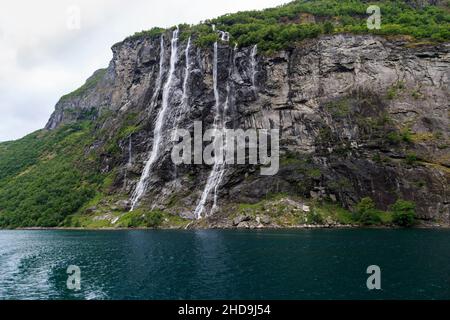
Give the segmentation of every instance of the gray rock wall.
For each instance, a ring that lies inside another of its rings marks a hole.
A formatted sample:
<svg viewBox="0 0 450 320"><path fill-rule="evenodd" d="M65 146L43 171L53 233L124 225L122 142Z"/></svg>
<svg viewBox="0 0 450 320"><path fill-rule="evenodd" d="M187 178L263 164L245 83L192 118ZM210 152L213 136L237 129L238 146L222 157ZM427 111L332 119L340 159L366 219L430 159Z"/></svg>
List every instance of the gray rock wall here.
<svg viewBox="0 0 450 320"><path fill-rule="evenodd" d="M278 175L264 178L254 166L228 166L220 190L220 204L232 202L256 202L270 193L289 193L338 201L349 208L365 196L371 196L381 208L386 208L399 197L414 201L422 218L449 221L449 95L450 45L418 46L400 39L393 40L367 35L334 35L306 41L289 50L271 56L257 55L257 66L252 65L251 48L236 49L221 43L218 50L218 86L221 106L228 101L227 124L229 128L278 128L281 132L282 165ZM162 92L157 91L161 47L159 38L126 41L113 47L114 57L105 75L94 88L77 97L59 102L46 129L53 129L62 124L77 121L83 116L83 110L96 110L93 117L99 122L98 127L107 132L97 146L111 142L124 125L125 119L132 114L139 129L129 137L122 137L118 142L122 151L121 155L103 154L104 172L117 170L115 193L130 195L139 178L152 145L154 123L161 105ZM172 129L176 126L192 130L194 121L203 121L204 128L208 128L214 120L213 63L213 48L202 49L191 46L188 86L188 108L182 108L183 82L186 75L185 42L179 44L178 58L169 100L170 107L164 127L165 134L160 157L152 171L151 183L141 206L158 207L190 218L205 184L211 168L205 165L175 167L170 158ZM170 35L166 34L162 84L166 81L168 65L170 60ZM128 163L130 138L132 147L132 164Z"/></svg>

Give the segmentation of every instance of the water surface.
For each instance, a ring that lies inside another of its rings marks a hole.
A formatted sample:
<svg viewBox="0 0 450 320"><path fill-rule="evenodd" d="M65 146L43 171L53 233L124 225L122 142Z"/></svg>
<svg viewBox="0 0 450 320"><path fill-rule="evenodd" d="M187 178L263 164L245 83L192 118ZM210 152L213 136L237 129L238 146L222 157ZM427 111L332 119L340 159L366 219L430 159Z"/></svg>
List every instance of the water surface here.
<svg viewBox="0 0 450 320"><path fill-rule="evenodd" d="M0 299L450 299L450 230L304 230L252 231L216 230L204 231L0 231ZM379 265L382 270L382 291L369 291L366 286L366 270L369 265ZM66 270L69 265L78 265L81 270L81 289L78 293L68 290L66 284L67 277Z"/></svg>

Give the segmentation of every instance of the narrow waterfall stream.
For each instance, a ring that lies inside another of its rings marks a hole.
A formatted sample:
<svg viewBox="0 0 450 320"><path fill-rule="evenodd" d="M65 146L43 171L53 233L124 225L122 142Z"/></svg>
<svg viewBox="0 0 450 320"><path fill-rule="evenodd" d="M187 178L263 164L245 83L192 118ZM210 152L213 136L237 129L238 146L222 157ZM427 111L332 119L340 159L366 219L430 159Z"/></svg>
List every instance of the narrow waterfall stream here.
<svg viewBox="0 0 450 320"><path fill-rule="evenodd" d="M190 78L191 68L190 50L191 46L191 38L189 37L186 47L185 52L185 73L183 83L183 93L181 101L181 106L178 111L177 114L177 118L175 122L175 125L174 136L176 135L181 119L182 115L188 110L189 106L189 100L188 83Z"/></svg>
<svg viewBox="0 0 450 320"><path fill-rule="evenodd" d="M137 185L132 197L132 205L131 212L135 209L146 190L148 185L148 180L151 174L152 167L158 158L163 137L163 129L165 120L169 105L169 100L171 92L176 65L178 57L178 39L179 29L177 28L173 33L171 44L171 50L170 67L168 77L164 86L163 93L162 106L160 110L155 124L153 142L153 146L141 176L140 180ZM162 56L164 56L163 47L161 47ZM163 57L159 60L163 62ZM160 65L160 73L162 69ZM162 40L161 44L163 44Z"/></svg>
<svg viewBox="0 0 450 320"><path fill-rule="evenodd" d="M253 90L257 91L256 90L256 72L257 62L256 58L257 52L257 45L256 45L252 48L251 55L251 60L252 82Z"/></svg>
<svg viewBox="0 0 450 320"><path fill-rule="evenodd" d="M183 82L183 90L182 103L182 107L181 112L183 112L187 110L189 104L188 85L191 69L190 71L191 66L190 55L191 42L191 38L189 37L186 48L185 53L185 58L186 62L185 69L185 74Z"/></svg>
<svg viewBox="0 0 450 320"><path fill-rule="evenodd" d="M196 219L213 214L217 207L218 193L221 182L222 182L225 171L225 167L226 145L223 144L226 139L221 144L223 159L216 158L200 200L194 213ZM230 87L228 82L227 87L227 96L225 104L223 108L221 108L220 97L218 85L218 45L216 41L214 45L213 79L214 85L215 107L215 121L214 119L213 129L222 131L223 134L226 129L226 116L229 108L230 96ZM208 199L211 192L214 192L213 204L210 212L205 214Z"/></svg>
<svg viewBox="0 0 450 320"><path fill-rule="evenodd" d="M128 164L126 164L130 167L132 164L132 133L129 138L128 153Z"/></svg>
<svg viewBox="0 0 450 320"><path fill-rule="evenodd" d="M126 190L127 182L128 171L132 166L132 133L129 137L128 146L128 160L127 164L123 167L124 176L123 183L123 190Z"/></svg>
<svg viewBox="0 0 450 320"><path fill-rule="evenodd" d="M188 83L190 78L191 66L190 52L191 44L191 37L189 37L186 47L185 52L185 71L183 83L183 93L181 101L181 105L178 109L177 116L175 123L175 128L173 131L172 141L174 141L176 136L177 136L178 130L180 123L182 115L187 112L189 108L189 100ZM178 177L178 168L179 167L175 166L175 177Z"/></svg>
<svg viewBox="0 0 450 320"><path fill-rule="evenodd" d="M161 89L162 84L162 80L165 70L165 44L164 37L165 36L161 35L160 42L160 52L159 71L158 76L156 82L155 90L152 96L150 104L149 112L151 113L154 108L156 105Z"/></svg>

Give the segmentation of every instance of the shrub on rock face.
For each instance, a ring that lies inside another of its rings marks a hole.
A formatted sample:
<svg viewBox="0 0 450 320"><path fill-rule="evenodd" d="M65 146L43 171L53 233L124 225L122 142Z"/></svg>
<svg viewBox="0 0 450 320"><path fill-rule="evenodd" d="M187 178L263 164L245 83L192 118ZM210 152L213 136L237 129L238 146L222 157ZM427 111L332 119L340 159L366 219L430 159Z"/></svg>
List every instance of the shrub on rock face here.
<svg viewBox="0 0 450 320"><path fill-rule="evenodd" d="M414 165L417 161L417 157L414 153L411 153L407 154L407 155L405 159L406 164L410 165Z"/></svg>
<svg viewBox="0 0 450 320"><path fill-rule="evenodd" d="M147 227L152 228L156 228L160 226L161 226L164 217L162 212L158 211L153 211L147 214L146 213L144 220Z"/></svg>
<svg viewBox="0 0 450 320"><path fill-rule="evenodd" d="M364 198L358 203L357 208L357 212L361 213L373 209L375 209L375 204L373 200L371 198L367 197L365 198Z"/></svg>
<svg viewBox="0 0 450 320"><path fill-rule="evenodd" d="M311 212L308 216L308 222L309 222L316 225L320 225L324 223L324 219L323 218L320 214L315 212Z"/></svg>
<svg viewBox="0 0 450 320"><path fill-rule="evenodd" d="M135 215L132 215L128 224L128 227L131 228L137 228L141 226L142 224L142 216L137 214L133 214Z"/></svg>
<svg viewBox="0 0 450 320"><path fill-rule="evenodd" d="M326 34L330 34L334 32L334 26L331 22L327 21L326 23L325 21L324 27L324 31Z"/></svg>
<svg viewBox="0 0 450 320"><path fill-rule="evenodd" d="M414 203L412 202L399 199L396 203L391 206L391 209L393 217L393 221L396 225L404 227L410 227L414 224L416 217L415 209L416 207Z"/></svg>
<svg viewBox="0 0 450 320"><path fill-rule="evenodd" d="M364 225L377 225L382 223L382 221L380 215L380 211L376 209L374 201L371 198L368 197L364 198L358 203L355 218L357 221Z"/></svg>
<svg viewBox="0 0 450 320"><path fill-rule="evenodd" d="M374 209L370 210L369 210L362 214L360 218L360 222L364 225L378 225L382 223L382 221L380 217L380 213L378 210Z"/></svg>

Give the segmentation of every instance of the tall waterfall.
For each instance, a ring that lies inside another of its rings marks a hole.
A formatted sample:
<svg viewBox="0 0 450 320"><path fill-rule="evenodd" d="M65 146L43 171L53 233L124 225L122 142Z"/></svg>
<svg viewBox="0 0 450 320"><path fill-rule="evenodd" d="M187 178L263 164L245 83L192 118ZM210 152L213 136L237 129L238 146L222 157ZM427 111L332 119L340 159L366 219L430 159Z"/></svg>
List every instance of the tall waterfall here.
<svg viewBox="0 0 450 320"><path fill-rule="evenodd" d="M177 117L175 123L175 129L173 132L172 141L175 140L178 133L178 129L180 124L181 118L185 112L187 112L189 105L189 98L188 85L190 77L191 69L190 49L191 47L191 37L189 37L186 47L185 52L185 71L183 83L183 93L181 101L181 105L177 111ZM178 177L178 168L176 165L174 171L175 177Z"/></svg>
<svg viewBox="0 0 450 320"><path fill-rule="evenodd" d="M251 63L252 81L252 85L255 91L256 87L256 74L257 62L256 58L257 52L257 45L256 45L252 48L251 55Z"/></svg>
<svg viewBox="0 0 450 320"><path fill-rule="evenodd" d="M203 215L206 209L206 205L210 194L212 191L214 194L213 203L211 211L209 215L214 212L217 207L218 194L218 190L223 179L225 171L225 156L226 146L222 141L223 151L222 149L224 158L222 159L215 158L215 162L209 176L203 193L194 213L196 218L200 219ZM214 45L213 79L214 85L215 107L215 117L213 127L212 129L226 131L226 115L229 108L230 96L230 87L227 83L227 96L224 108L221 108L220 97L218 85L218 45L216 41ZM208 214L204 215L208 217Z"/></svg>
<svg viewBox="0 0 450 320"><path fill-rule="evenodd" d="M185 74L183 84L183 94L182 101L183 111L188 105L188 84L190 73L190 65L191 63L190 58L191 38L189 37L186 48L185 55L186 64L185 67Z"/></svg>
<svg viewBox="0 0 450 320"><path fill-rule="evenodd" d="M186 60L185 69L185 73L183 83L183 94L181 103L181 107L178 109L178 113L177 118L175 124L175 126L174 137L177 130L183 113L186 112L189 106L189 97L188 86L191 70L190 47L191 49L191 38L189 37L186 48L185 53L185 62Z"/></svg>
<svg viewBox="0 0 450 320"><path fill-rule="evenodd" d="M160 52L159 71L158 76L156 82L155 90L151 99L149 111L152 112L158 100L158 97L160 93L162 84L162 79L164 74L165 68L164 69L165 63L165 46L164 37L165 36L161 35L160 42Z"/></svg>
<svg viewBox="0 0 450 320"><path fill-rule="evenodd" d="M162 106L160 110L155 124L152 150L147 161L139 182L138 183L132 197L132 206L131 211L133 211L146 191L152 167L158 158L163 136L163 130L164 122L169 105L169 99L171 92L178 55L178 39L179 29L177 28L173 33L171 44L171 50L170 67L168 77L164 86L163 93ZM160 61L164 61L162 57ZM160 51L163 51L162 47Z"/></svg>

